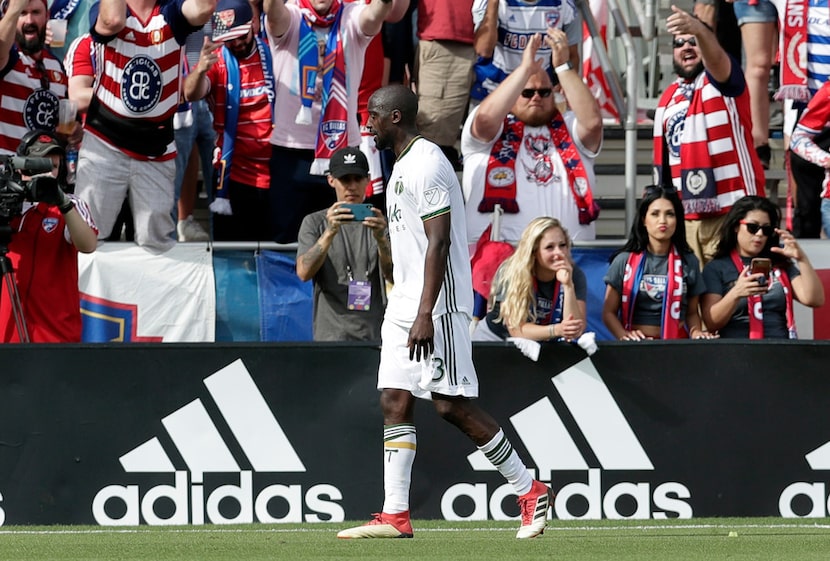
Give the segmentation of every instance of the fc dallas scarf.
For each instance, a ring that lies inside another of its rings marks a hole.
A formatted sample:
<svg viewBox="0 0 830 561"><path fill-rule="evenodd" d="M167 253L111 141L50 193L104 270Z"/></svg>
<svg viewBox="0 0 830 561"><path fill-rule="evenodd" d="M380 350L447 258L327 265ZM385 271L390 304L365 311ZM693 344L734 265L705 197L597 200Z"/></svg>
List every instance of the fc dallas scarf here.
<svg viewBox="0 0 830 561"><path fill-rule="evenodd" d="M321 114L315 150L315 159L312 163L310 173L314 175L323 175L328 168L329 160L334 152L348 145L347 124L348 117L347 108L346 75L345 55L340 30L341 18L343 10L341 0L334 0L327 15L321 16L313 8L310 0L297 0L302 14L300 25L298 60L299 62L301 107L295 120L297 124L311 125L311 108L315 97L319 58L317 39L312 26L330 27L321 70L323 74Z"/></svg>
<svg viewBox="0 0 830 561"><path fill-rule="evenodd" d="M785 297L785 310L789 339L797 339L797 334L794 315L793 305L792 286L788 274L782 268L775 266L770 273L770 280L774 277L781 283ZM747 297L747 302L749 321L749 339L764 339L763 312L763 299L762 295L752 295ZM733 262L740 274L745 267L738 252L733 250L731 256Z"/></svg>
<svg viewBox="0 0 830 561"><path fill-rule="evenodd" d="M680 318L683 290L683 260L676 248L672 245L668 258L667 277L663 297L661 328L661 339L673 339L688 338L688 334ZM624 328L629 332L632 328L636 301L645 267L647 252L643 251L638 253L633 252L629 255L625 269L626 275L623 280L621 304L621 319Z"/></svg>
<svg viewBox="0 0 830 561"><path fill-rule="evenodd" d="M478 207L478 211L484 213L492 212L496 204L500 204L506 213L519 213L519 208L516 199L517 186L515 168L518 152L524 136L524 123L520 121L512 114L508 114L504 122L502 134L492 147L485 176L484 196ZM593 198L587 175L578 150L570 135L561 114L557 112L547 126L553 146L557 150L566 170L568 184L579 211L579 224L589 224L598 218L600 207ZM546 152L541 157L546 159L551 170L550 155Z"/></svg>
<svg viewBox="0 0 830 561"><path fill-rule="evenodd" d="M783 30L780 36L781 70L781 86L775 96L777 100L789 99L806 102L809 98L809 90L807 84L807 26L808 0L787 0L783 22Z"/></svg>

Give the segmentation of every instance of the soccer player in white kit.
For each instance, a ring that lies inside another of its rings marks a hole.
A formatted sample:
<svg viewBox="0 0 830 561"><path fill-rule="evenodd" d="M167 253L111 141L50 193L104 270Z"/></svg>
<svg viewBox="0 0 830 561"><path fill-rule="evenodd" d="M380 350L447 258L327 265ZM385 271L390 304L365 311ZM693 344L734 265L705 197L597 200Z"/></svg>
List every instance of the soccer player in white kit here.
<svg viewBox="0 0 830 561"><path fill-rule="evenodd" d="M416 450L416 428L414 422L415 398L431 398L439 415L465 433L513 486L519 499L522 523L516 538L533 538L543 533L554 493L542 482L534 481L496 421L471 401L478 396L478 381L472 358L472 346L469 331L473 298L462 191L452 167L437 145L421 137L416 126L417 96L405 86L395 85L379 89L370 97L368 126L379 149L393 149L397 157L387 188L387 214L392 252L394 287L390 293L381 331L382 347L378 379L384 423L384 503L382 511L366 524L338 532L338 538L412 538L413 534L409 512L409 494L412 467Z"/></svg>

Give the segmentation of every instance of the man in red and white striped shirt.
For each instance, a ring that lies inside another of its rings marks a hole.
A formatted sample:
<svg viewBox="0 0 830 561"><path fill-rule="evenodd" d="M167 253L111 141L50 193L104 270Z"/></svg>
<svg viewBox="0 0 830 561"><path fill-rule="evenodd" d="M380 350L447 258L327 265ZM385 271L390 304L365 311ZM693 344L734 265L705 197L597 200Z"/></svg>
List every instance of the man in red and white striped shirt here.
<svg viewBox="0 0 830 561"><path fill-rule="evenodd" d="M46 27L49 15L45 0L9 0L8 5L0 20L0 154L14 154L20 140L28 131L37 129L54 131L58 118L58 100L67 96L67 79L59 61L44 46Z"/></svg>
<svg viewBox="0 0 830 561"><path fill-rule="evenodd" d="M173 235L175 228L171 213L174 202L175 150L172 120L179 100L181 64L186 36L208 21L216 6L216 0L101 0L97 13L92 9L89 20L94 22L91 33L95 41L103 44L96 85L85 124L87 132L79 155L77 190L89 203L100 230L99 240L109 236L125 197L129 196L135 224L135 237L137 244L153 252L166 252L175 242Z"/></svg>

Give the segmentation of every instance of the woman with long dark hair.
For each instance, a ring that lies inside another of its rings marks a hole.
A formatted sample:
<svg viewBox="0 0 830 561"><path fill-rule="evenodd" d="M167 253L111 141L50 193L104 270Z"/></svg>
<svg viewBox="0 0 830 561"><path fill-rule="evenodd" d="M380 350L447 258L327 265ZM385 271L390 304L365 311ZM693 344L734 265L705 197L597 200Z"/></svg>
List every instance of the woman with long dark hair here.
<svg viewBox="0 0 830 561"><path fill-rule="evenodd" d="M705 290L698 260L686 241L683 206L673 186L646 186L627 244L612 257L611 264L605 277L606 291L603 309L603 321L617 339L638 341L648 339L710 338L714 336L702 329L698 307L699 297Z"/></svg>
<svg viewBox="0 0 830 561"><path fill-rule="evenodd" d="M708 328L727 338L796 338L792 304L795 299L808 307L820 307L824 302L823 287L807 256L791 233L779 227L781 217L779 208L768 199L756 196L746 196L736 202L728 214L720 232L720 240L715 258L703 268L707 291L703 294L701 306L703 317Z"/></svg>

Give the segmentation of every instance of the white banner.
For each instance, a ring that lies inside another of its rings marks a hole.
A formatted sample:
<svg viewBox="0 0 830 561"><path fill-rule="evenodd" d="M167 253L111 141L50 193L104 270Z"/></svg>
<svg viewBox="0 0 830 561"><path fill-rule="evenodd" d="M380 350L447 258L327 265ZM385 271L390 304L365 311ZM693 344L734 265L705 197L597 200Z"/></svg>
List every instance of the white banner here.
<svg viewBox="0 0 830 561"><path fill-rule="evenodd" d="M178 244L162 255L154 255L133 244L103 243L93 254L79 254L79 282L83 323L83 341L88 342L214 342L216 307L212 254L204 244Z"/></svg>

